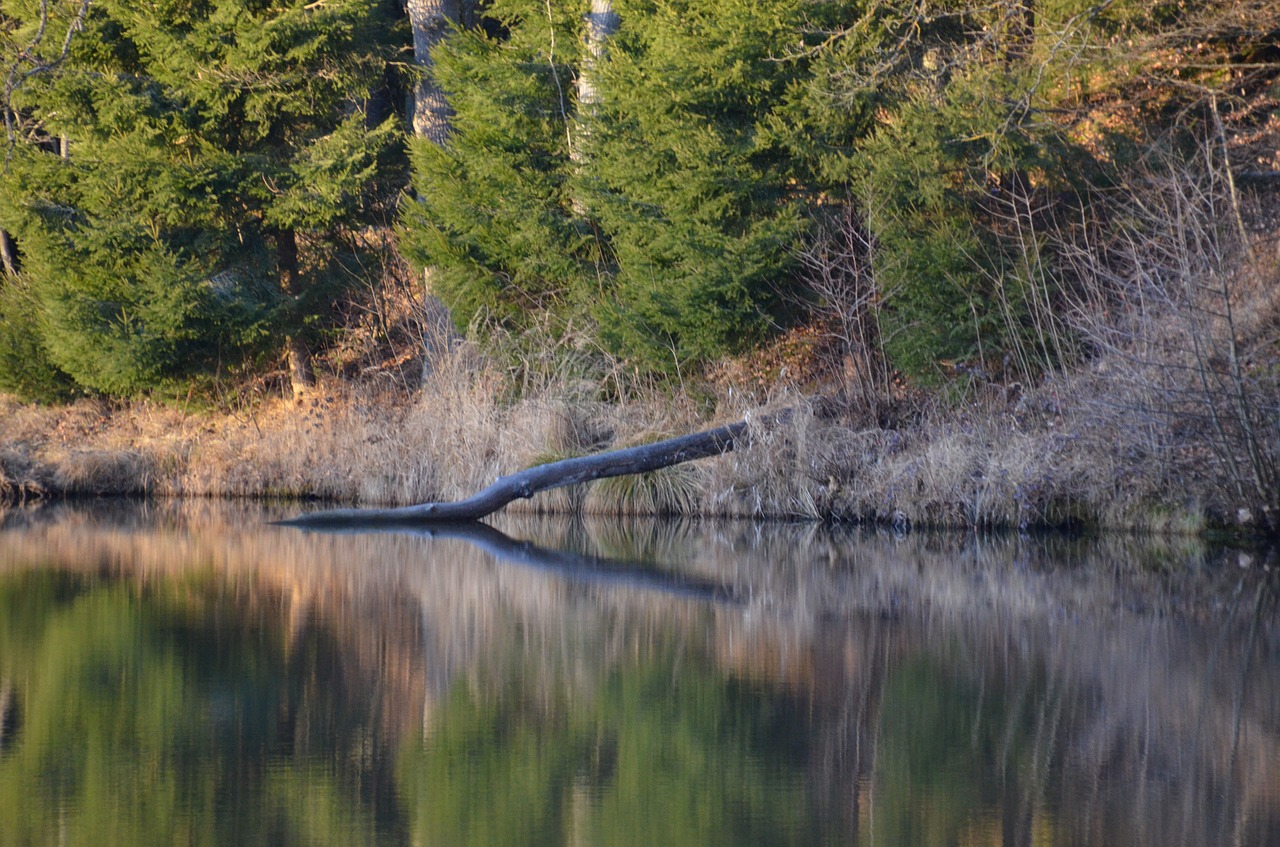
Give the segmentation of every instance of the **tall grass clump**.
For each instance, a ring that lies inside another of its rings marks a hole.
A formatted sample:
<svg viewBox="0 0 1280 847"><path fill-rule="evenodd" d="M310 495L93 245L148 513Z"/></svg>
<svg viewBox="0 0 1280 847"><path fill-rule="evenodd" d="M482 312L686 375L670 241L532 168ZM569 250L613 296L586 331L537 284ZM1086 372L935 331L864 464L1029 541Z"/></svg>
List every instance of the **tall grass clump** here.
<svg viewBox="0 0 1280 847"><path fill-rule="evenodd" d="M652 515L667 516L693 514L699 512L706 487L706 471L702 466L694 464L679 464L645 473L604 478L591 483L583 507L584 512L626 515ZM617 447L639 446L670 437L669 433L644 433Z"/></svg>

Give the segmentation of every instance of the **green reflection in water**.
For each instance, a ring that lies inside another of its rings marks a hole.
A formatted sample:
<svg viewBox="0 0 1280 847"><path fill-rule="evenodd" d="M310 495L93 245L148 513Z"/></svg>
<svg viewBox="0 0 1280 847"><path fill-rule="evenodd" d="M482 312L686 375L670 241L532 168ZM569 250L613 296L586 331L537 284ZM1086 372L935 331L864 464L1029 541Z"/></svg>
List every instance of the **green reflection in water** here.
<svg viewBox="0 0 1280 847"><path fill-rule="evenodd" d="M344 685L332 645L318 632L305 633L291 644L270 611L207 576L145 585L42 571L0 580L0 677L16 700L0 760L0 844L158 845L163 844L310 845L372 843L394 831L362 785L373 780L342 763L350 758L337 744L359 737L369 717L342 695Z"/></svg>
<svg viewBox="0 0 1280 847"><path fill-rule="evenodd" d="M1049 821L1045 814L1030 819L1031 808L1043 809L1045 797L1032 766L1036 737L1045 737L1033 706L1042 718L1052 700L1038 673L1017 681L1016 691L991 680L986 683L973 679L973 668L948 668L944 656L924 654L909 658L894 670L884 692L876 756L873 808L862 843L927 847L960 844L1031 843L1030 831L1034 827L1043 844Z"/></svg>
<svg viewBox="0 0 1280 847"><path fill-rule="evenodd" d="M673 649L658 649L654 655L629 661L607 671L589 696L546 693L545 680L535 682L515 671L498 693L485 694L466 684L457 685L437 715L430 736L407 743L401 758L402 780L416 843L462 845L749 845L812 845L832 842L831 822L818 811L805 789L805 717L797 703L725 675L708 662L695 662Z"/></svg>

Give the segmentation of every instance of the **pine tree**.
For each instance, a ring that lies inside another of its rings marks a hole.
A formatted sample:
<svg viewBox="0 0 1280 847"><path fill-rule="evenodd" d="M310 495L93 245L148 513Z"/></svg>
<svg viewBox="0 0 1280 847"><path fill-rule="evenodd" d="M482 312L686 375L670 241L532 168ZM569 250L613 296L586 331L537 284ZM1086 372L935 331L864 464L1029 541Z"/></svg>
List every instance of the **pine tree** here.
<svg viewBox="0 0 1280 847"><path fill-rule="evenodd" d="M89 390L128 395L287 337L296 381L307 377L299 341L352 276L353 232L386 194L387 166L399 133L392 119L373 125L364 106L384 77L392 11L362 0L185 3L94 0L82 34L58 74L30 79L14 101L50 134L71 140L66 158L29 144L16 150L0 206L19 236L39 320L35 324L52 364ZM22 21L27 4L12 0L7 13Z"/></svg>
<svg viewBox="0 0 1280 847"><path fill-rule="evenodd" d="M768 2L542 3L535 0L497 0L486 8L487 27L456 33L434 50L435 72L457 115L445 145L416 146L414 187L421 202L408 210L405 239L414 259L435 269L439 292L462 325L493 322L516 328L547 319L556 327L593 325L612 350L647 370L674 370L742 346L767 331L778 286L786 285L793 248L803 230L797 202L808 190L801 176L813 169L795 150L792 104L812 67L811 41L825 37L810 26L848 13L850 4L776 0Z"/></svg>
<svg viewBox="0 0 1280 847"><path fill-rule="evenodd" d="M433 76L449 97L454 114L452 129L443 145L423 138L412 143L416 203L406 205L404 248L414 260L433 269L433 285L460 325L479 324L521 329L552 315L561 328L582 310L580 289L605 263L598 239L574 215L569 178L572 172L569 133L572 87L581 21L562 2L550 7L536 0L496 0L486 8L487 27L456 32L433 51Z"/></svg>

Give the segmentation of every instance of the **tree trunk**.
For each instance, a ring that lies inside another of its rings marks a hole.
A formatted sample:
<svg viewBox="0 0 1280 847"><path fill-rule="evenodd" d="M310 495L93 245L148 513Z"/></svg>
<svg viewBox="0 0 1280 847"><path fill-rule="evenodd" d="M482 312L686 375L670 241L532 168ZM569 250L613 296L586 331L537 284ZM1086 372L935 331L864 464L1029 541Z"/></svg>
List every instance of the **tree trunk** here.
<svg viewBox="0 0 1280 847"><path fill-rule="evenodd" d="M458 22L461 10L461 0L407 0L406 6L413 36L415 60L421 71L413 93L410 108L410 122L414 135L440 145L446 141L452 113L443 91L433 77L430 49L444 38L450 24Z"/></svg>
<svg viewBox="0 0 1280 847"><path fill-rule="evenodd" d="M581 119L587 119L592 116L600 100L598 85L598 63L604 59L607 40L617 32L620 18L613 8L611 0L590 0L590 10L584 19L586 52L583 58L578 80L578 114Z"/></svg>
<svg viewBox="0 0 1280 847"><path fill-rule="evenodd" d="M276 233L278 271L282 293L294 301L301 293L302 285L298 262L298 250L295 230L287 229ZM302 339L293 332L284 338L290 374L291 387L295 398L299 397L316 384L309 353Z"/></svg>
<svg viewBox="0 0 1280 847"><path fill-rule="evenodd" d="M475 0L407 0L406 7L413 36L415 61L421 70L409 104L410 126L415 136L441 147L447 141L452 113L444 93L435 79L432 70L431 49L442 40L451 24L459 22L463 13L475 6ZM424 343L421 382L425 384L431 376L438 351ZM424 298L432 298L432 267L423 268Z"/></svg>
<svg viewBox="0 0 1280 847"><path fill-rule="evenodd" d="M584 17L585 31L585 50L579 70L577 85L577 108L575 124L574 141L570 146L569 155L575 169L580 171L585 167L589 152L591 129L601 97L599 87L599 64L605 59L607 40L617 32L620 18L613 8L611 0L591 0L589 13ZM590 211L585 201L576 192L571 200L573 213L581 218L588 218Z"/></svg>
<svg viewBox="0 0 1280 847"><path fill-rule="evenodd" d="M0 229L0 267L8 276L16 276L20 269L19 261L15 242L7 230Z"/></svg>
<svg viewBox="0 0 1280 847"><path fill-rule="evenodd" d="M302 527L329 528L378 526L414 526L477 520L494 512L517 499L526 499L542 491L603 478L648 472L684 462L729 453L748 432L749 422L743 421L713 429L641 446L616 450L592 456L572 458L533 467L499 479L487 488L467 499L449 503L431 503L389 509L340 509L303 515L281 523Z"/></svg>
<svg viewBox="0 0 1280 847"><path fill-rule="evenodd" d="M1009 48L1007 52L1007 61L1012 62L1025 61L1030 58L1034 46L1036 21L1035 0L1022 0L1013 11L1013 30L1011 34Z"/></svg>

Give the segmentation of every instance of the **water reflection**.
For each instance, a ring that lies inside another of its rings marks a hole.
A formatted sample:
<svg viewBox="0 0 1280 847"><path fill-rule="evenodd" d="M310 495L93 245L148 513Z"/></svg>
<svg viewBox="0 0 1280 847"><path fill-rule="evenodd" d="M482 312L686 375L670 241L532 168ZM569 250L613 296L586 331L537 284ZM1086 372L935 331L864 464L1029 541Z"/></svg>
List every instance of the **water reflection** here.
<svg viewBox="0 0 1280 847"><path fill-rule="evenodd" d="M1116 539L1105 541L913 536L903 539L804 527L636 522L577 525L508 517L496 531L322 535L264 525L275 511L202 502L11 512L0 530L0 844L876 844L1280 844L1280 639L1275 582L1262 557Z"/></svg>
<svg viewBox="0 0 1280 847"><path fill-rule="evenodd" d="M0 760L0 810L5 844L321 844L370 843L399 833L390 768L393 750L342 658L331 633L308 627L296 632L277 625L271 595L239 593L212 571L199 571L139 584L108 576L43 569L17 573L0 580L0 666L10 697L6 752Z"/></svg>
<svg viewBox="0 0 1280 847"><path fill-rule="evenodd" d="M529 541L517 540L491 525L480 522L458 522L414 529L402 527L361 530L335 529L330 533L366 536L380 534L403 535L427 539L462 540L502 562L539 569L568 579L576 583L599 583L640 588L714 602L733 603L738 601L728 586L691 576L676 568L664 567L660 561L644 561L637 558L612 558L606 555L545 546ZM666 524L668 530L680 524Z"/></svg>

